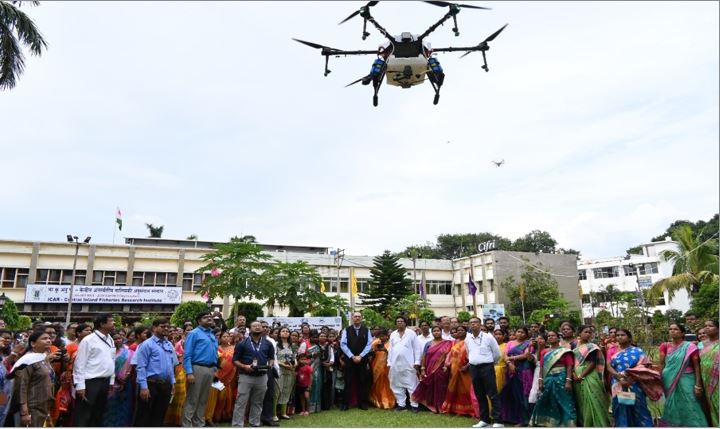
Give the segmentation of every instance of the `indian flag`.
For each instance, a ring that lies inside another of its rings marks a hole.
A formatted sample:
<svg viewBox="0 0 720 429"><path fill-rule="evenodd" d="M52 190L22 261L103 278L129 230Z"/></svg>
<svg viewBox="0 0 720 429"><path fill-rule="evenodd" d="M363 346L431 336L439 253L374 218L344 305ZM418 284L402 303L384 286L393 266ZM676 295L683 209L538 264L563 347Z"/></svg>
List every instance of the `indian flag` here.
<svg viewBox="0 0 720 429"><path fill-rule="evenodd" d="M121 232L122 230L122 223L123 225L122 218L122 213L120 209L118 208L117 207L116 218L116 223L118 224L118 228Z"/></svg>

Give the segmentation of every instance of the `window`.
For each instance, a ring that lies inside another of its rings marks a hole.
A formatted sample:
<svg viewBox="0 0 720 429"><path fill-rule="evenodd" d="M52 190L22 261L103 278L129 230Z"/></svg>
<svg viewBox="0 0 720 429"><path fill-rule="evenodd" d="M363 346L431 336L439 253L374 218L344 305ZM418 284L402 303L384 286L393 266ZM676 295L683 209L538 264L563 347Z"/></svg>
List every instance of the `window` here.
<svg viewBox="0 0 720 429"><path fill-rule="evenodd" d="M578 276L579 280L587 280L587 270L583 270L585 269L581 270L578 270Z"/></svg>
<svg viewBox="0 0 720 429"><path fill-rule="evenodd" d="M650 263L637 264L632 266L627 265L623 266L625 276L635 276L639 271L639 275L643 275L658 274L658 268L657 263L654 262Z"/></svg>
<svg viewBox="0 0 720 429"><path fill-rule="evenodd" d="M46 269L38 269L36 272L36 284L43 284L60 285L58 284L68 285L72 284L72 270ZM75 275L75 285L85 285L86 272L85 270L76 270Z"/></svg>
<svg viewBox="0 0 720 429"><path fill-rule="evenodd" d="M200 289L205 278L205 274L191 273L183 273L182 287L184 291L191 291ZM173 280L173 283L167 286L176 286L176 284ZM172 277L176 281L176 275ZM171 272L167 274L172 274Z"/></svg>
<svg viewBox="0 0 720 429"><path fill-rule="evenodd" d="M608 267L598 268L593 269L593 276L596 278L611 278L619 276L619 269L616 265L612 267Z"/></svg>
<svg viewBox="0 0 720 429"><path fill-rule="evenodd" d="M29 273L29 269L25 268L4 268L0 267L0 287L5 288L26 288Z"/></svg>
<svg viewBox="0 0 720 429"><path fill-rule="evenodd" d="M487 281L489 285L489 292L494 292L494 283L493 279L492 279L487 280Z"/></svg>
<svg viewBox="0 0 720 429"><path fill-rule="evenodd" d="M132 284L134 286L150 286L173 287L177 286L177 273L163 272L134 272ZM188 290L186 284L186 280L193 279L193 285L197 288L202 282L203 276L199 274L185 273L183 276L183 286L184 290ZM189 275L194 277L186 277Z"/></svg>
<svg viewBox="0 0 720 429"><path fill-rule="evenodd" d="M426 280L426 288L425 293L428 295L452 295L452 281ZM420 285L421 281L417 281L415 284L414 293L420 295Z"/></svg>
<svg viewBox="0 0 720 429"><path fill-rule="evenodd" d="M93 274L92 285L117 286L125 286L127 273L123 271L94 271Z"/></svg>

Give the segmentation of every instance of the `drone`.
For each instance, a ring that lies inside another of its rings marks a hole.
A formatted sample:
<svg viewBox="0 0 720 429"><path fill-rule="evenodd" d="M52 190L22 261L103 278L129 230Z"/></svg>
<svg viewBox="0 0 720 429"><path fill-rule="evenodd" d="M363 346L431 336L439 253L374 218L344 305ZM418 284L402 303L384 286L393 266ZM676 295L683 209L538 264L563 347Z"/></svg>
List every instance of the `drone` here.
<svg viewBox="0 0 720 429"><path fill-rule="evenodd" d="M500 162L494 161L490 161L497 167L501 167L505 162L504 158L503 160L499 161Z"/></svg>
<svg viewBox="0 0 720 429"><path fill-rule="evenodd" d="M328 68L329 58L353 55L377 55L370 74L345 86L347 87L360 82L365 85L372 83L374 91L373 98L373 105L378 106L378 92L385 77L387 85L409 88L421 84L428 79L434 91L433 105L437 105L440 97L440 89L444 81L445 74L433 53L444 52L465 52L461 58L473 52L481 52L483 57L483 69L488 72L486 53L489 49L489 44L509 25L506 24L477 45L468 47L460 47L432 48L426 38L449 19L453 20L454 26L452 30L455 36L460 36L456 17L462 9L474 9L489 10L489 8L479 6L453 3L442 1L427 1L423 2L439 7L448 8L448 12L422 34L418 35L407 32L394 36L378 23L370 13L370 9L378 4L378 1L370 1L338 24L342 24L359 15L363 20L362 41L371 34L366 30L368 21L388 40L376 50L342 50L294 38L295 41L319 50L325 58L324 77L332 71Z"/></svg>

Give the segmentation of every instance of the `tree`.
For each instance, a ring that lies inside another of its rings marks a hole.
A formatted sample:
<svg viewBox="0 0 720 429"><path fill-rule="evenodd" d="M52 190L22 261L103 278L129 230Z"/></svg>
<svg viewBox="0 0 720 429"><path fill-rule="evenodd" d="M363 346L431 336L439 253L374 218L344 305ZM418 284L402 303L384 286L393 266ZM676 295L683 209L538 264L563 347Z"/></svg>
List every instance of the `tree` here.
<svg viewBox="0 0 720 429"><path fill-rule="evenodd" d="M432 324L436 317L434 311L428 308L426 308L421 310L418 316L418 324L423 321L429 323L427 324Z"/></svg>
<svg viewBox="0 0 720 429"><path fill-rule="evenodd" d="M501 287L506 289L509 303L509 314L523 316L523 307L526 315L531 315L534 311L545 309L551 301L559 299L560 295L557 282L550 274L538 270L527 264L519 282L516 282L512 276L508 278L501 283Z"/></svg>
<svg viewBox="0 0 720 429"><path fill-rule="evenodd" d="M363 317L363 322L366 326L371 327L380 326L386 328L390 326L388 322L385 317L374 310L370 308L365 308L360 311Z"/></svg>
<svg viewBox="0 0 720 429"><path fill-rule="evenodd" d="M19 77L23 73L25 65L21 44L27 48L32 55L40 56L47 47L46 42L34 23L26 14L9 2L0 1L0 90L8 90L14 88ZM37 6L40 2L34 1L30 3Z"/></svg>
<svg viewBox="0 0 720 429"><path fill-rule="evenodd" d="M397 301L411 294L411 286L412 282L406 275L406 270L400 265L398 257L391 254L387 249L382 255L378 256L373 259L374 265L370 271L370 278L368 286L368 292L360 295L363 305L372 309L383 315L388 315L392 305Z"/></svg>
<svg viewBox="0 0 720 429"><path fill-rule="evenodd" d="M187 240L198 240L198 235L194 234L189 235L186 239Z"/></svg>
<svg viewBox="0 0 720 429"><path fill-rule="evenodd" d="M665 261L674 261L673 276L658 281L651 287L652 295L657 297L666 292L671 300L677 291L683 289L687 290L689 294L699 291L701 285L718 281L718 256L716 252L717 244L715 239L710 239L710 241L700 242L694 234L691 227L685 223L672 230L672 236L679 246L679 251L666 250L660 255Z"/></svg>
<svg viewBox="0 0 720 429"><path fill-rule="evenodd" d="M524 252L545 253L554 253L557 241L553 239L547 231L534 230L524 236L519 238L513 242L512 250Z"/></svg>
<svg viewBox="0 0 720 429"><path fill-rule="evenodd" d="M639 245L630 248L626 250L626 254L630 255L633 254L638 255L642 255L643 253L643 246Z"/></svg>
<svg viewBox="0 0 720 429"><path fill-rule="evenodd" d="M196 324L196 316L201 313L209 310L206 303L199 301L186 301L177 306L171 317L170 321L173 325L182 326L185 321L191 321L194 327Z"/></svg>
<svg viewBox="0 0 720 429"><path fill-rule="evenodd" d="M691 303L690 312L697 315L699 319L709 319L716 320L720 311L719 304L719 297L720 291L718 281L713 281L715 282L703 284L698 292L695 294Z"/></svg>
<svg viewBox="0 0 720 429"><path fill-rule="evenodd" d="M17 327L14 331L26 331L32 328L32 320L29 316L25 315L20 315L18 319L18 323Z"/></svg>
<svg viewBox="0 0 720 429"><path fill-rule="evenodd" d="M5 304L0 309L0 319L4 320L8 329L14 331L18 329L19 321L20 316L15 303L10 298L6 298Z"/></svg>
<svg viewBox="0 0 720 429"><path fill-rule="evenodd" d="M462 323L468 321L471 317L472 315L467 311L463 310L457 313L457 317L458 321Z"/></svg>
<svg viewBox="0 0 720 429"><path fill-rule="evenodd" d="M235 319L237 315L241 315L245 316L247 326L258 318L263 317L264 313L262 306L256 303L250 302L236 302L233 306L230 315L229 319L227 320L228 326L235 326Z"/></svg>
<svg viewBox="0 0 720 429"><path fill-rule="evenodd" d="M308 311L312 312L318 304L322 304L328 297L318 289L322 279L317 270L304 261L295 262L277 262L265 268L264 272L257 278L255 284L258 288L258 294L266 300L265 305L272 311L276 304L283 308L287 307L289 311L289 317L301 317Z"/></svg>
<svg viewBox="0 0 720 429"><path fill-rule="evenodd" d="M164 228L164 226L160 226L156 227L153 224L147 223L145 224L149 231L149 237L152 238L161 238Z"/></svg>
<svg viewBox="0 0 720 429"><path fill-rule="evenodd" d="M261 247L253 242L249 242L243 237L232 237L230 242L216 244L214 250L205 254L201 257L207 264L195 271L201 273L211 272L210 276L206 277L198 293L207 293L210 298L221 296L230 296L246 298L268 299L267 292L257 286L261 283L259 276L271 266L272 257L262 251Z"/></svg>
<svg viewBox="0 0 720 429"><path fill-rule="evenodd" d="M390 310L387 315L391 320L396 318L398 316L403 316L412 320L417 321L419 320L419 316L422 311L429 308L429 301L421 298L420 295L414 294L410 294L396 301L391 305Z"/></svg>
<svg viewBox="0 0 720 429"><path fill-rule="evenodd" d="M511 250L511 241L504 237L487 232L480 233L454 234L442 234L437 237L437 248L444 259L449 259L469 256L479 253L478 245L485 242L495 240L496 250Z"/></svg>
<svg viewBox="0 0 720 429"><path fill-rule="evenodd" d="M346 315L350 308L347 300L337 295L328 296L323 294L324 295L324 299L317 303L311 313L312 317L328 317L337 316L338 312L343 321L343 326L347 325L347 317Z"/></svg>

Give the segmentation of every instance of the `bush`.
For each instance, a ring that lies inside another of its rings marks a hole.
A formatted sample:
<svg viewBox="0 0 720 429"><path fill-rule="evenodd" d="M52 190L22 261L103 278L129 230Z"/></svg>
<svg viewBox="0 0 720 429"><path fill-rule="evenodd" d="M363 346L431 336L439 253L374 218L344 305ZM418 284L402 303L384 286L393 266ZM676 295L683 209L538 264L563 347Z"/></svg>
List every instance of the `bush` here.
<svg viewBox="0 0 720 429"><path fill-rule="evenodd" d="M196 316L201 313L208 311L208 307L206 303L201 301L188 301L177 306L170 320L171 324L178 326L183 326L183 323L187 320L191 321L195 327L196 325Z"/></svg>
<svg viewBox="0 0 720 429"><path fill-rule="evenodd" d="M432 324L436 317L434 311L430 309L424 309L419 312L418 319L418 324L423 321L427 322L428 324L432 325Z"/></svg>
<svg viewBox="0 0 720 429"><path fill-rule="evenodd" d="M243 314L246 318L246 325L249 326L251 322L255 321L259 317L263 317L264 315L263 307L257 303L247 302L236 302L233 306L231 311L230 316L227 322L228 326L235 326L235 321L236 315Z"/></svg>
<svg viewBox="0 0 720 429"><path fill-rule="evenodd" d="M32 326L32 319L28 316L24 315L20 315L18 319L18 324L16 329L14 330L19 331L25 331L29 330Z"/></svg>
<svg viewBox="0 0 720 429"><path fill-rule="evenodd" d="M362 315L364 324L370 328L377 326L379 326L387 328L389 324L387 320L380 314L376 311L370 308L366 308L359 311Z"/></svg>
<svg viewBox="0 0 720 429"><path fill-rule="evenodd" d="M8 329L13 331L17 330L17 328L19 321L19 314L16 306L14 302L10 299L6 297L6 301L2 308L0 308L0 319L4 320Z"/></svg>
<svg viewBox="0 0 720 429"><path fill-rule="evenodd" d="M457 317L458 321L462 323L465 322L469 321L472 315L467 311L464 311L464 310L457 313Z"/></svg>

